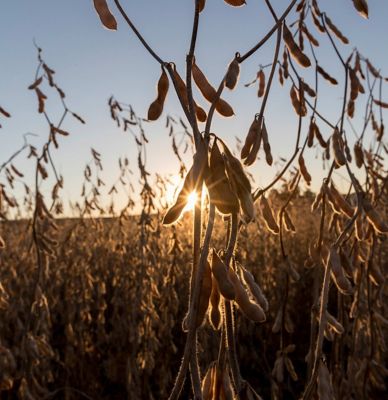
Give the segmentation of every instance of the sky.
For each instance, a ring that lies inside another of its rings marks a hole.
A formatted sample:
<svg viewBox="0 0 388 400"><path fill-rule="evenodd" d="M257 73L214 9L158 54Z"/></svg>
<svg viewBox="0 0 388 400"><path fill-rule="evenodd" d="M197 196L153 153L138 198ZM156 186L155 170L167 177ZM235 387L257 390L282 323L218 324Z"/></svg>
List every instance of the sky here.
<svg viewBox="0 0 388 400"><path fill-rule="evenodd" d="M23 144L23 134L30 132L36 134L28 139L39 148L47 136L47 126L42 116L38 114L36 96L26 88L33 82L37 63L37 56L33 40L43 49L43 56L49 66L56 70L56 79L66 93L69 107L87 120L85 126L69 119L65 125L71 136L60 139L60 147L54 154L56 166L65 179L64 197L77 199L81 191L83 169L91 158L90 147L101 153L104 167L102 178L106 183L113 183L119 173L117 160L119 156L127 156L136 172L136 147L131 137L119 130L110 118L107 100L112 95L123 102L131 104L139 115L145 117L149 106L156 96L155 88L161 68L150 56L129 29L110 0L109 5L118 22L118 30L114 32L103 28L94 9L92 0L1 0L2 10L0 17L0 105L12 114L12 118L0 121L0 164ZM247 0L247 6L233 9L222 0L208 0L200 19L196 58L198 64L212 83L216 87L236 51L243 53L252 47L274 24L262 0ZM122 0L122 4L132 20L150 44L163 59L175 62L180 73L184 74L185 56L189 47L194 2L189 0ZM348 46L339 45L346 57L355 46L388 76L387 34L388 2L384 0L369 1L370 14L368 20L361 18L354 9L351 0L320 0L321 7L351 40ZM257 87L245 88L243 84L253 79L259 67L272 61L275 36L264 47L242 65L239 86L233 93L225 91L224 98L233 106L236 116L228 119L216 117L212 129L234 149L236 136L244 140L253 116L260 109L261 99L256 98ZM281 89L276 75L266 111L266 121L274 158L289 158L294 150L297 120L289 101L289 83ZM148 170L163 174L178 173L178 164L171 150L167 131L164 126L166 112L177 117L183 116L174 92L170 90L161 121L145 124L150 142L148 146ZM331 119L338 119L343 87L334 88L321 82L322 97L319 101L319 109ZM317 32L310 23L311 30L321 44L317 51L322 66L341 81L342 70L326 37ZM274 178L278 167L268 168L262 160L249 168L256 182L254 186L265 186ZM321 162L315 159L316 151L310 149L307 164L313 177L312 189L319 187L324 173ZM21 158L15 162L27 178L31 177L33 164ZM274 0L272 3L279 16L290 2L283 0ZM196 98L203 107L208 108L207 102L196 91ZM303 71L307 81L313 85L311 71ZM306 136L308 119L304 118L302 134ZM332 133L322 124L322 132L326 138ZM59 108L54 107L50 110L57 120ZM291 24L295 19L294 13L286 20ZM361 122L355 118L355 127Z"/></svg>

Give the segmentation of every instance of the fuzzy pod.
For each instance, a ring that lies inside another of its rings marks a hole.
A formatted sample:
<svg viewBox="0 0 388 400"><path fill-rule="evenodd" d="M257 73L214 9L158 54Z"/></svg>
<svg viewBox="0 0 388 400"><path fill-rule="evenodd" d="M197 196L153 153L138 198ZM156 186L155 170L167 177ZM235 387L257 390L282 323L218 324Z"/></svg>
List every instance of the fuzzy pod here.
<svg viewBox="0 0 388 400"><path fill-rule="evenodd" d="M217 93L215 89L208 81L206 77L194 61L192 68L192 74L195 82L205 99L211 103L215 101L217 97ZM225 101L219 98L215 106L218 113L226 117L230 117L234 115L234 112L231 106Z"/></svg>
<svg viewBox="0 0 388 400"><path fill-rule="evenodd" d="M292 34L285 23L283 25L283 38L286 45L290 53L293 57L298 63L301 66L306 68L311 66L311 62L309 58L305 55L296 43L293 38Z"/></svg>
<svg viewBox="0 0 388 400"><path fill-rule="evenodd" d="M228 275L234 287L236 295L235 300L240 309L247 318L255 322L265 322L266 318L264 311L258 304L251 301L247 292L240 280L234 271L230 268L228 272Z"/></svg>
<svg viewBox="0 0 388 400"><path fill-rule="evenodd" d="M109 9L107 4L107 0L93 0L95 9L98 14L103 25L108 29L113 30L117 30L117 23L115 18Z"/></svg>
<svg viewBox="0 0 388 400"><path fill-rule="evenodd" d="M210 308L208 317L211 325L215 330L219 330L221 326L222 318L221 312L220 309L220 293L218 287L217 281L215 279L214 274L212 277L212 289L210 297Z"/></svg>
<svg viewBox="0 0 388 400"><path fill-rule="evenodd" d="M242 267L244 281L248 287L252 295L260 306L262 307L265 312L268 312L269 308L268 300L267 299L262 290L255 280L251 272L246 269Z"/></svg>
<svg viewBox="0 0 388 400"><path fill-rule="evenodd" d="M273 213L268 201L264 195L263 194L260 198L260 206L263 218L266 224L267 229L272 233L275 234L279 234L279 227L276 221L275 220Z"/></svg>
<svg viewBox="0 0 388 400"><path fill-rule="evenodd" d="M222 295L222 296L228 300L234 300L236 295L234 286L232 282L228 273L228 269L221 259L219 257L214 248L213 252L211 268L212 273L217 283L219 291Z"/></svg>
<svg viewBox="0 0 388 400"><path fill-rule="evenodd" d="M163 69L157 85L157 98L151 104L148 111L148 120L154 121L158 119L162 113L166 97L168 92L169 86L169 82L168 77L166 73Z"/></svg>
<svg viewBox="0 0 388 400"><path fill-rule="evenodd" d="M236 58L229 64L228 69L225 78L225 86L231 90L233 90L237 84L240 72L240 68L239 63L237 58Z"/></svg>
<svg viewBox="0 0 388 400"><path fill-rule="evenodd" d="M211 203L215 205L217 209L221 214L228 215L234 213L238 213L239 209L239 204L237 195L233 191L225 171L225 165L224 160L218 146L217 142L216 140L213 144L210 157L209 169L209 173L206 178L206 186L207 186Z"/></svg>

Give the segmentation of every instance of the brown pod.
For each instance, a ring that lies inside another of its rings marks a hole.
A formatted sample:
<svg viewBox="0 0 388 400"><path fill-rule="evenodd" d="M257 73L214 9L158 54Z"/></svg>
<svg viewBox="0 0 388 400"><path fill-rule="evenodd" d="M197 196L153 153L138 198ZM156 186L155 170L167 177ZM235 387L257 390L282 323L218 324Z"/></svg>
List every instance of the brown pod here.
<svg viewBox="0 0 388 400"><path fill-rule="evenodd" d="M368 200L364 198L363 206L367 219L377 233L388 233L388 225L386 221L381 217L374 207L370 204Z"/></svg>
<svg viewBox="0 0 388 400"><path fill-rule="evenodd" d="M364 154L361 143L360 142L356 142L354 146L354 151L356 163L357 167L360 168L363 166L364 162Z"/></svg>
<svg viewBox="0 0 388 400"><path fill-rule="evenodd" d="M229 64L228 69L225 78L225 86L231 90L233 90L235 87L237 83L239 77L240 69L239 63L237 58L236 58Z"/></svg>
<svg viewBox="0 0 388 400"><path fill-rule="evenodd" d="M300 65L306 68L307 67L311 66L311 62L309 58L305 55L296 43L293 38L292 34L285 23L284 22L283 29L283 38L286 45L289 51L293 57L298 63Z"/></svg>
<svg viewBox="0 0 388 400"><path fill-rule="evenodd" d="M315 14L316 13L312 13L313 22L315 26L320 33L325 33L325 28L324 28L319 20Z"/></svg>
<svg viewBox="0 0 388 400"><path fill-rule="evenodd" d="M302 175L307 185L310 185L312 179L307 169L304 158L302 154L301 153L298 159L299 166L301 175Z"/></svg>
<svg viewBox="0 0 388 400"><path fill-rule="evenodd" d="M193 180L193 166L187 174L182 188L180 192L174 205L169 209L165 215L163 220L163 224L168 225L176 222L179 218L182 212L188 201L188 196L191 194L195 187Z"/></svg>
<svg viewBox="0 0 388 400"><path fill-rule="evenodd" d="M216 90L211 85L208 81L206 77L194 61L192 68L192 74L195 82L205 99L211 103L213 103L217 97ZM216 108L217 112L226 117L234 116L234 112L232 108L225 100L219 99L216 104Z"/></svg>
<svg viewBox="0 0 388 400"><path fill-rule="evenodd" d="M261 306L266 313L269 309L269 306L268 301L260 287L256 282L251 272L246 269L242 267L244 281L248 287L252 295L260 306Z"/></svg>
<svg viewBox="0 0 388 400"><path fill-rule="evenodd" d="M262 308L257 304L251 301L243 285L234 271L230 267L228 274L233 285L235 290L236 295L235 300L238 305L240 309L247 318L255 322L265 322L266 318L265 314Z"/></svg>
<svg viewBox="0 0 388 400"><path fill-rule="evenodd" d="M169 82L168 77L166 73L163 69L157 85L157 97L155 101L150 105L148 112L148 120L154 121L158 119L162 113L165 100L168 92L169 86Z"/></svg>
<svg viewBox="0 0 388 400"><path fill-rule="evenodd" d="M350 118L353 118L354 117L355 107L355 103L354 101L350 99L347 106L347 113Z"/></svg>
<svg viewBox="0 0 388 400"><path fill-rule="evenodd" d="M263 194L260 198L260 206L263 218L269 231L274 234L279 234L279 227L276 222L272 211L267 199Z"/></svg>
<svg viewBox="0 0 388 400"><path fill-rule="evenodd" d="M325 79L331 83L331 84L336 85L338 84L337 80L327 73L323 68L318 65L317 66L317 72Z"/></svg>
<svg viewBox="0 0 388 400"><path fill-rule="evenodd" d="M307 94L311 97L315 98L316 97L316 93L306 82L302 81L301 82L302 86L305 92L307 92Z"/></svg>
<svg viewBox="0 0 388 400"><path fill-rule="evenodd" d="M241 159L246 159L250 153L251 149L254 145L258 138L260 138L259 143L260 143L261 143L261 122L255 117L250 127L243 146L241 152ZM258 151L259 151L260 145L260 144L259 145L257 151L255 156L256 156Z"/></svg>
<svg viewBox="0 0 388 400"><path fill-rule="evenodd" d="M297 115L303 117L307 115L307 109L305 105L304 99L300 99L299 96L299 92L295 86L293 84L290 90L290 96L292 104Z"/></svg>
<svg viewBox="0 0 388 400"><path fill-rule="evenodd" d="M338 166L342 166L346 164L346 159L345 155L343 151L343 142L341 136L337 127L336 127L332 136L332 145L334 157L336 162Z"/></svg>
<svg viewBox="0 0 388 400"><path fill-rule="evenodd" d="M284 210L283 216L285 224L285 226L287 231L296 232L296 229L291 219L291 218L286 210Z"/></svg>
<svg viewBox="0 0 388 400"><path fill-rule="evenodd" d="M342 324L333 316L327 311L326 312L326 316L327 322L334 331L338 334L340 334L340 335L344 333L344 328Z"/></svg>
<svg viewBox="0 0 388 400"><path fill-rule="evenodd" d="M354 6L361 16L367 19L368 19L368 5L366 0L353 0L353 2Z"/></svg>
<svg viewBox="0 0 388 400"><path fill-rule="evenodd" d="M174 78L176 82L177 88L178 93L185 107L188 108L189 103L188 101L186 85L174 67L173 72ZM207 118L206 112L199 106L197 105L195 101L194 102L194 106L196 114L197 119L201 122L205 122Z"/></svg>
<svg viewBox="0 0 388 400"><path fill-rule="evenodd" d="M271 154L271 149L268 137L268 134L265 123L263 120L263 124L261 132L262 134L263 146L266 158L266 161L268 165L272 165L273 161L272 152Z"/></svg>
<svg viewBox="0 0 388 400"><path fill-rule="evenodd" d="M219 257L214 248L213 250L212 263L211 268L213 275L217 282L219 291L222 295L222 296L228 300L235 300L235 291L234 286L229 278L228 269L221 259Z"/></svg>
<svg viewBox="0 0 388 400"><path fill-rule="evenodd" d="M224 149L226 162L226 168L227 174L231 184L233 190L238 196L240 204L247 221L248 222L254 219L255 213L253 198L251 192L251 185L245 173L240 161L235 157L233 155L225 144L223 145Z"/></svg>
<svg viewBox="0 0 388 400"><path fill-rule="evenodd" d="M263 70L261 69L258 74L259 87L258 92L258 96L259 98L263 96L265 92L265 75Z"/></svg>
<svg viewBox="0 0 388 400"><path fill-rule="evenodd" d="M213 389L214 385L215 375L216 362L212 362L209 366L205 375L202 381L201 388L202 392L203 400L213 400Z"/></svg>
<svg viewBox="0 0 388 400"><path fill-rule="evenodd" d="M223 0L228 4L232 6L237 7L238 7L242 6L246 4L246 1L244 0Z"/></svg>
<svg viewBox="0 0 388 400"><path fill-rule="evenodd" d="M107 4L107 0L93 0L95 9L98 14L103 25L108 29L112 30L116 30L117 28L117 23L114 16L112 14L109 9Z"/></svg>
<svg viewBox="0 0 388 400"><path fill-rule="evenodd" d="M332 195L334 199L334 200L340 209L348 218L352 218L354 214L354 209L343 197L338 191L332 183L330 188Z"/></svg>
<svg viewBox="0 0 388 400"><path fill-rule="evenodd" d="M199 0L198 3L199 12L202 12L204 9L206 4L206 0Z"/></svg>
<svg viewBox="0 0 388 400"><path fill-rule="evenodd" d="M212 289L210 297L210 302L209 321L211 325L215 330L219 330L221 326L221 322L220 301L220 293L218 287L218 285L215 279L214 274L212 277Z"/></svg>
<svg viewBox="0 0 388 400"><path fill-rule="evenodd" d="M303 24L301 27L301 30L305 35L311 43L313 45L316 47L319 47L319 43L317 39L313 36L306 26L306 25Z"/></svg>
<svg viewBox="0 0 388 400"><path fill-rule="evenodd" d="M211 203L215 205L218 211L222 214L228 215L226 214L238 213L239 209L239 204L237 196L232 189L225 171L225 167L224 160L221 154L216 141L215 140L212 147L210 159L209 175L205 179L208 190Z"/></svg>
<svg viewBox="0 0 388 400"><path fill-rule="evenodd" d="M369 59L366 59L367 67L368 69L372 74L375 78L380 78L380 74L370 61Z"/></svg>
<svg viewBox="0 0 388 400"><path fill-rule="evenodd" d="M327 147L327 143L324 139L319 129L318 125L314 122L314 134L316 138L321 146L321 147L325 148Z"/></svg>
<svg viewBox="0 0 388 400"><path fill-rule="evenodd" d="M340 256L338 250L335 246L332 246L329 253L328 262L327 267L331 267L332 276L335 283L339 291L344 294L350 294L352 291L351 283L345 275L342 267L341 262Z"/></svg>
<svg viewBox="0 0 388 400"><path fill-rule="evenodd" d="M388 103L380 101L380 100L375 99L373 100L375 104L383 108L388 108Z"/></svg>
<svg viewBox="0 0 388 400"><path fill-rule="evenodd" d="M210 266L209 262L206 262L203 278L199 301L198 308L196 323L197 328L201 326L204 320L209 304L210 297L212 289L212 275Z"/></svg>
<svg viewBox="0 0 388 400"><path fill-rule="evenodd" d="M330 29L337 37L339 39L345 44L349 44L349 41L342 33L338 28L331 20L326 14L324 16L325 22L329 27Z"/></svg>

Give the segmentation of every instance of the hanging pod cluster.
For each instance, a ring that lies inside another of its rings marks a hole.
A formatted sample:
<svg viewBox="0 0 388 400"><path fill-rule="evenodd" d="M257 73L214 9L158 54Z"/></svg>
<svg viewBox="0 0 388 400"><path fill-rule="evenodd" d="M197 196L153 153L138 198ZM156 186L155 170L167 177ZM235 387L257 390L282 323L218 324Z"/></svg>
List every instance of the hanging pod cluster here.
<svg viewBox="0 0 388 400"><path fill-rule="evenodd" d="M164 224L170 224L177 221L188 201L188 196L194 191L200 188L203 178L208 190L210 201L220 213L225 215L238 214L240 207L247 222L253 220L255 216L253 198L251 192L251 185L240 162L230 151L225 144L222 144L223 153L221 151L216 138L210 150L210 158L206 154L200 157L196 156L198 166L197 167L198 173L194 174L194 166L190 169L185 178L184 183L175 203L167 212L163 221Z"/></svg>
<svg viewBox="0 0 388 400"><path fill-rule="evenodd" d="M272 154L271 152L271 148L268 137L268 132L265 123L264 118L260 118L260 116L256 115L250 127L243 146L241 152L241 159L243 159L245 165L250 166L255 162L262 143L264 150L267 164L272 166L273 160Z"/></svg>

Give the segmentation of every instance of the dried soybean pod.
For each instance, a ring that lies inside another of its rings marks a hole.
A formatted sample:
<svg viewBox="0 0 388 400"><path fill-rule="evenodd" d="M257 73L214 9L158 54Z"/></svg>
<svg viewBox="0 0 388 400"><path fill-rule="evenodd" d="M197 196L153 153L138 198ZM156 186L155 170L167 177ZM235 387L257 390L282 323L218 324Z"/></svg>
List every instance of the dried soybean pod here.
<svg viewBox="0 0 388 400"><path fill-rule="evenodd" d="M296 381L298 380L298 376L296 372L293 364L290 358L286 356L284 356L284 360L286 368L290 375L293 380Z"/></svg>
<svg viewBox="0 0 388 400"><path fill-rule="evenodd" d="M323 138L318 126L315 122L314 125L314 131L315 137L316 137L318 141L321 146L321 147L325 148L327 147L327 143Z"/></svg>
<svg viewBox="0 0 388 400"><path fill-rule="evenodd" d="M208 81L206 77L194 61L192 68L192 72L194 80L197 86L201 92L205 99L211 103L213 103L217 97L216 91ZM229 117L234 115L234 112L231 106L225 101L219 98L216 104L216 109L222 116Z"/></svg>
<svg viewBox="0 0 388 400"><path fill-rule="evenodd" d="M261 122L255 117L250 127L243 146L241 152L241 159L246 159L250 153L251 149L256 141L260 136L260 139L259 144L261 141ZM255 157L256 156L258 151L259 151L260 145L260 143L257 150Z"/></svg>
<svg viewBox="0 0 388 400"><path fill-rule="evenodd" d="M361 16L367 19L368 19L368 5L366 0L353 0L353 2L354 6Z"/></svg>
<svg viewBox="0 0 388 400"><path fill-rule="evenodd" d="M265 322L266 318L265 314L262 308L257 304L251 301L243 285L234 271L231 267L228 272L228 275L234 287L236 295L235 300L238 305L240 309L247 318L255 322Z"/></svg>
<svg viewBox="0 0 388 400"><path fill-rule="evenodd" d="M336 127L332 136L332 146L335 160L338 166L342 166L346 164L346 159L345 155L343 151L343 144L341 136L337 127Z"/></svg>
<svg viewBox="0 0 388 400"><path fill-rule="evenodd" d="M212 277L212 289L210 297L210 305L209 320L213 328L216 330L220 329L221 323L220 301L220 293L218 287L218 285L215 279L214 274Z"/></svg>
<svg viewBox="0 0 388 400"><path fill-rule="evenodd" d="M316 97L316 93L306 82L302 80L301 83L304 90L309 96L314 98Z"/></svg>
<svg viewBox="0 0 388 400"><path fill-rule="evenodd" d="M223 297L224 297L228 300L235 300L235 291L234 286L231 281L228 274L228 270L226 266L223 262L219 257L214 248L213 250L212 263L211 268L213 275L217 282L219 290Z"/></svg>
<svg viewBox="0 0 388 400"><path fill-rule="evenodd" d="M304 154L300 154L298 161L300 169L301 174L303 177L307 185L310 185L311 181L312 178L307 169L303 155Z"/></svg>
<svg viewBox="0 0 388 400"><path fill-rule="evenodd" d="M229 374L227 369L225 368L222 373L222 377L221 394L220 392L221 397L225 400L234 400L235 398L232 384L231 383Z"/></svg>
<svg viewBox="0 0 388 400"><path fill-rule="evenodd" d="M332 183L330 189L334 200L340 209L348 218L352 218L354 214L354 210L352 206L348 203L338 191Z"/></svg>
<svg viewBox="0 0 388 400"><path fill-rule="evenodd" d="M304 23L301 27L301 30L306 36L313 46L314 45L315 47L319 47L319 43L317 39L313 36Z"/></svg>
<svg viewBox="0 0 388 400"><path fill-rule="evenodd" d="M279 227L276 222L269 204L268 201L264 195L263 194L260 198L260 206L263 218L266 224L268 230L274 234L278 234L279 232Z"/></svg>
<svg viewBox="0 0 388 400"><path fill-rule="evenodd" d="M163 220L163 224L168 225L176 222L179 218L182 212L188 201L188 197L194 189L193 174L193 166L187 174L182 188L180 192L174 205L169 209L165 215Z"/></svg>
<svg viewBox="0 0 388 400"><path fill-rule="evenodd" d="M347 106L347 113L350 118L353 118L354 117L355 107L355 102L351 99L350 99Z"/></svg>
<svg viewBox="0 0 388 400"><path fill-rule="evenodd" d="M204 400L211 400L213 399L213 395L214 377L215 362L212 362L209 366L205 375L202 381L201 390L202 388L202 395Z"/></svg>
<svg viewBox="0 0 388 400"><path fill-rule="evenodd" d="M205 316L209 305L209 301L212 289L212 275L210 266L209 262L206 262L203 278L198 308L196 323L197 328L201 326L203 322Z"/></svg>
<svg viewBox="0 0 388 400"><path fill-rule="evenodd" d="M376 99L373 100L375 104L383 108L388 108L388 103L386 103Z"/></svg>
<svg viewBox="0 0 388 400"><path fill-rule="evenodd" d="M245 0L224 0L226 3L232 6L237 7L242 6L246 4Z"/></svg>
<svg viewBox="0 0 388 400"><path fill-rule="evenodd" d="M184 105L188 108L189 101L188 103L188 101L186 85L174 66L173 71L174 78L176 82L177 86L177 90L179 95L181 98ZM205 122L207 118L206 112L199 106L194 102L194 106L196 114L197 119L201 122Z"/></svg>
<svg viewBox="0 0 388 400"><path fill-rule="evenodd" d="M157 120L160 116L163 110L164 103L168 92L169 86L169 82L168 77L164 69L162 69L162 73L159 79L157 87L157 97L155 101L150 105L148 112L148 119L152 121Z"/></svg>
<svg viewBox="0 0 388 400"><path fill-rule="evenodd" d="M316 13L312 13L311 15L313 20L313 22L315 26L320 33L325 33L325 28L324 28L319 20L315 14Z"/></svg>
<svg viewBox="0 0 388 400"><path fill-rule="evenodd" d="M330 29L337 37L339 39L345 44L349 44L349 40L345 37L335 24L333 23L329 17L325 14L324 17L326 23L329 27Z"/></svg>
<svg viewBox="0 0 388 400"><path fill-rule="evenodd" d="M226 163L226 170L233 189L238 196L241 208L248 222L254 219L255 211L252 194L251 193L251 186L250 182L245 173L241 163L231 152L224 143L224 148Z"/></svg>
<svg viewBox="0 0 388 400"><path fill-rule="evenodd" d="M327 73L321 66L317 65L317 72L325 79L331 83L331 84L336 85L338 84L337 80Z"/></svg>
<svg viewBox="0 0 388 400"><path fill-rule="evenodd" d="M265 75L263 70L261 69L258 74L259 87L258 92L258 96L259 98L263 96L265 91Z"/></svg>
<svg viewBox="0 0 388 400"><path fill-rule="evenodd" d="M116 30L117 28L117 23L114 16L113 15L110 11L107 4L107 0L93 0L95 9L98 14L103 25L108 29L112 30Z"/></svg>
<svg viewBox="0 0 388 400"><path fill-rule="evenodd" d="M256 282L251 272L246 269L242 267L243 276L244 280L250 291L252 295L260 306L261 306L266 313L269 309L269 306L268 301L260 287Z"/></svg>
<svg viewBox="0 0 388 400"><path fill-rule="evenodd" d="M273 158L271 153L271 149L268 137L268 133L266 128L265 121L263 121L262 130L261 129L263 144L263 146L266 158L266 161L268 165L272 165L273 162Z"/></svg>
<svg viewBox="0 0 388 400"><path fill-rule="evenodd" d="M318 374L318 396L319 400L331 400L335 398L334 392L329 371L327 367L324 362L321 360L319 361Z"/></svg>
<svg viewBox="0 0 388 400"><path fill-rule="evenodd" d="M283 216L285 224L285 226L287 231L296 232L296 229L287 211L288 210L284 210Z"/></svg>
<svg viewBox="0 0 388 400"><path fill-rule="evenodd" d="M388 233L388 225L375 209L370 203L367 199L364 198L363 204L363 208L365 212L367 219L377 233Z"/></svg>
<svg viewBox="0 0 388 400"><path fill-rule="evenodd" d="M284 22L283 29L283 38L286 45L289 51L293 57L298 63L300 65L306 68L310 66L311 66L311 62L309 58L305 55L296 43L293 38L292 34L285 23Z"/></svg>
<svg viewBox="0 0 388 400"><path fill-rule="evenodd" d="M239 212L239 204L237 196L233 191L225 171L225 165L224 160L221 154L216 141L213 144L210 157L210 162L209 173L205 180L208 190L211 203L215 205L217 209L220 213L225 215Z"/></svg>
<svg viewBox="0 0 388 400"><path fill-rule="evenodd" d="M364 160L364 154L363 152L361 143L358 141L357 141L354 146L354 151L356 163L357 167L360 168L363 166Z"/></svg>
<svg viewBox="0 0 388 400"><path fill-rule="evenodd" d="M237 83L239 77L240 69L239 63L237 57L235 57L233 61L229 64L227 72L225 78L225 86L231 90L233 90L235 87Z"/></svg>
<svg viewBox="0 0 388 400"><path fill-rule="evenodd" d="M367 67L372 74L375 78L379 78L380 76L380 74L370 61L371 60L367 59L366 60Z"/></svg>
<svg viewBox="0 0 388 400"><path fill-rule="evenodd" d="M351 283L345 275L341 263L340 254L339 256L338 247L332 246L330 250L326 268L331 267L332 276L335 283L339 291L344 294L350 294L352 291Z"/></svg>
<svg viewBox="0 0 388 400"><path fill-rule="evenodd" d="M327 322L332 328L335 332L339 334L343 334L344 332L344 328L342 324L333 316L327 311L326 312L326 316Z"/></svg>
<svg viewBox="0 0 388 400"><path fill-rule="evenodd" d="M199 12L202 12L204 9L206 4L206 0L199 0L198 2Z"/></svg>

